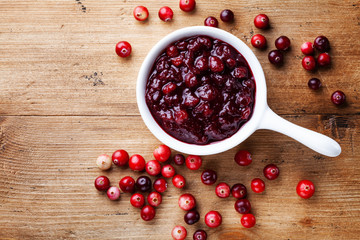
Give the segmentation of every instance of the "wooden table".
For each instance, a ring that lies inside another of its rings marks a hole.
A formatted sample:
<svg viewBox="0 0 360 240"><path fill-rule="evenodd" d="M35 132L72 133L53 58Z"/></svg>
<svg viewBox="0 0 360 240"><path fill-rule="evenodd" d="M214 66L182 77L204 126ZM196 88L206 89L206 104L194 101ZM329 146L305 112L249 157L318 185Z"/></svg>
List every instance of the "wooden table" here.
<svg viewBox="0 0 360 240"><path fill-rule="evenodd" d="M360 106L359 102L360 54L360 1L311 1L220 1L198 0L195 13L183 13L178 7L178 1L112 0L103 1L89 0L57 0L37 1L1 0L0 6L0 239L33 239L37 238L58 239L170 239L171 229L177 224L183 224L183 211L176 206L180 193L191 192L197 199L202 221L187 228L190 236L198 228L206 229L211 239L358 239L360 232L360 153L359 142ZM220 180L232 184L242 181L248 188L252 177L262 177L262 168L269 163L275 163L281 168L281 175L276 181L266 181L266 191L262 194L248 193L258 225L251 229L244 229L240 223L240 216L233 208L234 198L220 199L214 195L214 186L205 186L200 181L200 171L191 172L184 167L175 167L188 179L188 188L179 191L172 186L163 195L163 204L158 208L155 220L150 222L141 221L139 210L131 207L128 194L122 194L120 201L112 202L94 189L93 182L98 175L106 174L115 185L125 175L140 176L127 169L114 168L107 172L101 172L95 165L95 158L102 153L110 154L121 147L131 154L139 153L151 161L153 149L161 143L147 130L138 112L135 95L136 77L142 61L152 46L166 34L183 27L203 24L203 20L210 15L218 16L221 10L229 7L235 12L237 22L230 24L220 23L219 27L236 35L248 45L253 34L262 33L267 37L269 48L265 51L254 50L262 65L267 79L269 105L276 112L292 122L334 138L342 145L342 154L336 158L324 157L285 136L269 131L258 131L238 147L221 154L204 157L203 168L217 169ZM309 73L302 68L300 46L304 41L313 41L317 35L326 35L331 43L332 67ZM292 49L286 53L284 66L280 68L272 67L267 58L268 51L274 48L274 41L280 34L291 38ZM296 183L302 179L311 179L316 185L316 194L309 200L300 199L295 192ZM202 219L208 210L219 210L223 216L223 225L216 229L208 229ZM247 149L253 153L253 163L247 167L237 166L232 158L238 149ZM120 59L114 52L115 43L125 39L133 45L133 53L129 59ZM267 13L271 20L271 28L266 31L255 29L253 19L258 13ZM150 13L149 21L143 23L133 20L132 11L136 5L146 5ZM158 8L166 4L174 9L174 20L169 23L161 22L157 16ZM347 106L337 107L330 102L331 93L339 89L347 94ZM312 91L306 86L310 77L319 77L324 85L319 92Z"/></svg>

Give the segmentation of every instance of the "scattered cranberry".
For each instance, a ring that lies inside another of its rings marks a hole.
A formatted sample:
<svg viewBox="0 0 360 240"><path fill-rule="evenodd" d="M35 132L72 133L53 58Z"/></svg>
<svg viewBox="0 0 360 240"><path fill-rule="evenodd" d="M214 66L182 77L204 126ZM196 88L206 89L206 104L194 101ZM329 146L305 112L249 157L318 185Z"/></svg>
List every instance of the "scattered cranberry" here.
<svg viewBox="0 0 360 240"><path fill-rule="evenodd" d="M203 230L197 230L193 235L193 240L206 240L207 238L207 233Z"/></svg>
<svg viewBox="0 0 360 240"><path fill-rule="evenodd" d="M130 193L134 192L135 188L135 181L132 177L128 176L126 176L122 178L119 183L119 186L122 191L126 193Z"/></svg>
<svg viewBox="0 0 360 240"><path fill-rule="evenodd" d="M169 164L164 166L163 167L161 171L162 176L167 178L171 178L172 177L175 175L175 171L174 167Z"/></svg>
<svg viewBox="0 0 360 240"><path fill-rule="evenodd" d="M192 209L196 206L196 201L193 195L189 194L182 194L179 198L178 202L179 206L182 210L188 211Z"/></svg>
<svg viewBox="0 0 360 240"><path fill-rule="evenodd" d="M209 211L205 216L205 222L207 226L211 228L215 228L219 226L222 222L222 217L220 213L216 211Z"/></svg>
<svg viewBox="0 0 360 240"><path fill-rule="evenodd" d="M310 88L314 90L318 90L321 86L322 85L320 80L317 78L311 78L308 82L309 89Z"/></svg>
<svg viewBox="0 0 360 240"><path fill-rule="evenodd" d="M215 17L209 16L211 17L207 17L204 22L205 27L206 26L213 27L218 27L218 21Z"/></svg>
<svg viewBox="0 0 360 240"><path fill-rule="evenodd" d="M256 219L255 218L252 214L244 214L241 219L241 223L245 228L249 228L253 227L256 223Z"/></svg>
<svg viewBox="0 0 360 240"><path fill-rule="evenodd" d="M234 185L233 185L231 189L231 192L232 196L239 199L244 198L247 196L247 190L245 186L243 184L239 183Z"/></svg>
<svg viewBox="0 0 360 240"><path fill-rule="evenodd" d="M234 19L234 15L233 11L229 10L230 9L227 9L223 10L220 14L220 19L224 22L232 22Z"/></svg>
<svg viewBox="0 0 360 240"><path fill-rule="evenodd" d="M283 63L283 59L284 57L281 51L277 50L273 50L269 52L268 57L268 58L270 62L271 63L275 65L282 65Z"/></svg>
<svg viewBox="0 0 360 240"><path fill-rule="evenodd" d="M309 71L310 71L314 70L316 66L316 62L314 57L312 56L305 56L302 60L302 64L303 68Z"/></svg>
<svg viewBox="0 0 360 240"><path fill-rule="evenodd" d="M307 180L301 180L298 184L296 188L296 191L298 195L302 198L307 199L313 196L315 189L314 185L311 181Z"/></svg>
<svg viewBox="0 0 360 240"><path fill-rule="evenodd" d="M241 214L245 214L249 213L251 209L251 205L249 200L245 199L239 199L235 202L234 206L235 210Z"/></svg>
<svg viewBox="0 0 360 240"><path fill-rule="evenodd" d="M110 187L107 191L107 195L110 200L118 200L120 197L120 192L119 188L115 187Z"/></svg>
<svg viewBox="0 0 360 240"><path fill-rule="evenodd" d="M124 150L116 150L112 155L112 160L115 165L120 166L125 166L129 161L129 157L128 153Z"/></svg>
<svg viewBox="0 0 360 240"><path fill-rule="evenodd" d="M235 162L241 166L247 166L252 163L252 158L250 152L249 152L245 150L241 150L237 152L234 158Z"/></svg>
<svg viewBox="0 0 360 240"><path fill-rule="evenodd" d="M329 66L331 63L331 58L329 54L327 53L322 53L318 55L317 61L318 65L323 67L325 66Z"/></svg>
<svg viewBox="0 0 360 240"><path fill-rule="evenodd" d="M129 167L134 171L143 171L145 168L146 163L144 158L140 155L138 154L134 154L136 155L132 155L129 160Z"/></svg>
<svg viewBox="0 0 360 240"><path fill-rule="evenodd" d="M221 198L226 198L230 196L230 191L231 193L230 186L226 183L222 182L220 183L216 186L215 191L216 195Z"/></svg>
<svg viewBox="0 0 360 240"><path fill-rule="evenodd" d="M328 52L330 49L330 44L328 39L324 36L318 36L314 41L314 45L316 49L317 49L321 52Z"/></svg>
<svg viewBox="0 0 360 240"><path fill-rule="evenodd" d="M265 182L259 178L254 178L251 182L251 189L256 193L260 193L264 191L265 189Z"/></svg>
<svg viewBox="0 0 360 240"><path fill-rule="evenodd" d="M146 7L142 6L138 6L134 8L133 14L136 20L141 21L143 21L147 19L149 15L148 9Z"/></svg>
<svg viewBox="0 0 360 240"><path fill-rule="evenodd" d="M163 6L165 7L160 8L158 15L159 15L159 18L163 21L167 22L172 20L173 16L173 12L171 8L167 6Z"/></svg>
<svg viewBox="0 0 360 240"><path fill-rule="evenodd" d="M143 204L144 206L145 200L145 199L143 195L139 193L136 193L131 196L130 201L131 205L137 208L142 208Z"/></svg>
<svg viewBox="0 0 360 240"><path fill-rule="evenodd" d="M141 217L144 221L148 221L152 220L155 216L156 212L155 214L155 209L151 206L149 205L144 206L141 210Z"/></svg>
<svg viewBox="0 0 360 240"><path fill-rule="evenodd" d="M275 40L275 45L278 50L280 50L285 51L289 49L291 43L289 38L285 36L281 36Z"/></svg>
<svg viewBox="0 0 360 240"><path fill-rule="evenodd" d="M187 167L191 170L197 170L201 167L202 163L202 160L200 156L193 155L189 155L186 159L185 162Z"/></svg>
<svg viewBox="0 0 360 240"><path fill-rule="evenodd" d="M152 186L151 179L149 177L145 176L140 176L136 181L136 188L141 191L144 192L150 191Z"/></svg>
<svg viewBox="0 0 360 240"><path fill-rule="evenodd" d="M255 17L254 22L255 27L259 28L260 29L265 29L269 27L269 17L268 19L267 15L263 14L260 14Z"/></svg>
<svg viewBox="0 0 360 240"><path fill-rule="evenodd" d="M107 170L111 168L112 164L111 158L107 154L103 154L99 156L96 161L96 165L98 166L100 170Z"/></svg>
<svg viewBox="0 0 360 240"><path fill-rule="evenodd" d="M314 52L314 47L312 43L310 42L306 42L301 45L301 50L303 54L308 55L312 55Z"/></svg>
<svg viewBox="0 0 360 240"><path fill-rule="evenodd" d="M164 145L161 145L155 149L153 153L154 156L156 160L158 160L160 162L164 162L168 160L171 154L171 150L168 146Z"/></svg>
<svg viewBox="0 0 360 240"><path fill-rule="evenodd" d="M178 188L182 188L185 187L186 182L185 178L181 175L175 175L172 180L173 185Z"/></svg>
<svg viewBox="0 0 360 240"><path fill-rule="evenodd" d="M261 49L264 49L265 48L267 43L266 39L263 35L259 34L255 34L251 39L251 43L253 47Z"/></svg>
<svg viewBox="0 0 360 240"><path fill-rule="evenodd" d="M175 226L172 231L171 234L173 239L176 240L184 240L186 238L187 234L187 230L182 226Z"/></svg>
<svg viewBox="0 0 360 240"><path fill-rule="evenodd" d="M110 180L105 176L100 176L95 179L95 188L99 191L107 191L110 187Z"/></svg>
<svg viewBox="0 0 360 240"><path fill-rule="evenodd" d="M160 179L156 179L153 185L154 189L158 192L162 193L163 192L167 189L167 183L165 179L159 178Z"/></svg>
<svg viewBox="0 0 360 240"><path fill-rule="evenodd" d="M199 221L200 217L199 213L197 213L199 212L195 210L191 210L187 212L184 217L184 221L189 225L192 225Z"/></svg>
<svg viewBox="0 0 360 240"><path fill-rule="evenodd" d="M181 10L186 12L190 12L194 10L196 5L196 1L194 0L180 0L179 5L179 6Z"/></svg>
<svg viewBox="0 0 360 240"><path fill-rule="evenodd" d="M263 171L264 175L267 179L272 180L276 179L279 175L280 172L278 167L274 164L268 164L268 165L264 167Z"/></svg>
<svg viewBox="0 0 360 240"><path fill-rule="evenodd" d="M215 183L217 179L217 173L215 171L211 170L207 169L209 170L204 170L201 175L201 179L202 183L206 184L207 185L211 185Z"/></svg>
<svg viewBox="0 0 360 240"><path fill-rule="evenodd" d="M346 97L344 93L343 92L338 90L333 93L331 97L331 101L336 105L341 105L346 101Z"/></svg>
<svg viewBox="0 0 360 240"><path fill-rule="evenodd" d="M155 207L159 206L162 202L162 198L161 194L155 191L152 192L148 195L147 200L149 204L150 205L154 207Z"/></svg>
<svg viewBox="0 0 360 240"><path fill-rule="evenodd" d="M156 160L152 160L148 162L147 161L145 168L146 172L151 176L155 176L159 174L160 174L161 170L161 166L159 162Z"/></svg>
<svg viewBox="0 0 360 240"><path fill-rule="evenodd" d="M123 58L128 57L131 53L132 48L131 47L130 43L129 43L126 41L121 41L117 43L116 46L115 50L118 56L123 57Z"/></svg>
<svg viewBox="0 0 360 240"><path fill-rule="evenodd" d="M174 163L177 165L183 165L185 162L185 157L181 154L176 154L173 158Z"/></svg>

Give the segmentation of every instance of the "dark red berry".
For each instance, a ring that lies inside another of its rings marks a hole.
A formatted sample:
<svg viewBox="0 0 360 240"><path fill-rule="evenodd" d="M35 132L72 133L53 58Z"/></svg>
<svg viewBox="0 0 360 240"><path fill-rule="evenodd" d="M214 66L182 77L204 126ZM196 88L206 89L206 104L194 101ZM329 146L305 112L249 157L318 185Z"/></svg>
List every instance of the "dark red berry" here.
<svg viewBox="0 0 360 240"><path fill-rule="evenodd" d="M333 93L331 97L331 101L336 105L341 105L346 101L346 97L344 93L343 92L338 90Z"/></svg>
<svg viewBox="0 0 360 240"><path fill-rule="evenodd" d="M179 198L178 203L179 207L183 210L188 211L192 209L196 206L196 201L193 195L189 194L182 194Z"/></svg>
<svg viewBox="0 0 360 240"><path fill-rule="evenodd" d="M302 64L303 68L309 71L310 71L314 70L316 66L316 62L314 57L312 56L305 56L302 60Z"/></svg>
<svg viewBox="0 0 360 240"><path fill-rule="evenodd" d="M141 217L144 221L148 221L152 220L155 216L156 212L155 214L155 209L151 206L149 205L144 206L141 210Z"/></svg>
<svg viewBox="0 0 360 240"><path fill-rule="evenodd" d="M175 174L175 170L173 166L169 164L168 165L164 165L161 171L162 176L168 178L170 178L174 176Z"/></svg>
<svg viewBox="0 0 360 240"><path fill-rule="evenodd" d="M296 188L296 191L298 195L302 198L307 199L313 196L315 189L314 185L311 181L307 180L303 180L299 182Z"/></svg>
<svg viewBox="0 0 360 240"><path fill-rule="evenodd" d="M330 44L328 39L324 36L319 36L314 40L314 44L315 48L321 52L328 52L330 49Z"/></svg>
<svg viewBox="0 0 360 240"><path fill-rule="evenodd" d="M137 208L141 208L144 204L145 203L145 199L143 195L139 193L136 193L131 196L130 201L131 205Z"/></svg>
<svg viewBox="0 0 360 240"><path fill-rule="evenodd" d="M172 180L173 185L178 188L182 188L185 187L186 183L186 182L185 178L181 175L175 175Z"/></svg>
<svg viewBox="0 0 360 240"><path fill-rule="evenodd" d="M255 218L252 214L244 214L241 219L241 223L245 228L249 228L253 227L256 223L256 219Z"/></svg>
<svg viewBox="0 0 360 240"><path fill-rule="evenodd" d="M244 198L247 196L247 191L246 187L242 184L238 183L238 184L233 185L231 189L231 192L232 196L239 199Z"/></svg>
<svg viewBox="0 0 360 240"><path fill-rule="evenodd" d="M169 57L175 57L179 55L179 52L176 46L174 45L170 45L172 46L167 47L166 52Z"/></svg>
<svg viewBox="0 0 360 240"><path fill-rule="evenodd" d="M183 165L185 162L185 157L181 154L176 154L173 158L174 163L177 165Z"/></svg>
<svg viewBox="0 0 360 240"><path fill-rule="evenodd" d="M209 59L209 66L211 71L214 72L222 72L224 69L224 65L222 61L219 57L215 56L211 56Z"/></svg>
<svg viewBox="0 0 360 240"><path fill-rule="evenodd" d="M156 191L161 193L165 191L167 188L167 183L165 179L159 178L160 179L156 179L154 182L153 187Z"/></svg>
<svg viewBox="0 0 360 240"><path fill-rule="evenodd" d="M245 199L239 199L235 202L234 206L235 210L241 214L246 214L250 212L251 208L251 204L250 204L249 200Z"/></svg>
<svg viewBox="0 0 360 240"><path fill-rule="evenodd" d="M161 194L155 191L154 191L150 193L147 198L147 202L152 206L155 207L159 206L162 202L162 198Z"/></svg>
<svg viewBox="0 0 360 240"><path fill-rule="evenodd" d="M148 9L146 7L142 6L138 6L134 8L133 14L136 20L141 21L143 21L147 19L149 15Z"/></svg>
<svg viewBox="0 0 360 240"><path fill-rule="evenodd" d="M287 37L285 36L281 36L275 40L275 45L278 50L280 50L285 51L289 49L290 45L290 39Z"/></svg>
<svg viewBox="0 0 360 240"><path fill-rule="evenodd" d="M194 10L196 5L196 1L194 0L180 0L179 5L179 6L181 10L186 12L190 12Z"/></svg>
<svg viewBox="0 0 360 240"><path fill-rule="evenodd" d="M279 175L280 172L278 167L274 164L268 164L268 165L264 167L263 171L264 175L267 179L272 180L276 179Z"/></svg>
<svg viewBox="0 0 360 240"><path fill-rule="evenodd" d="M110 187L110 180L105 176L100 176L95 179L95 184L94 182L95 188L99 191L107 191Z"/></svg>
<svg viewBox="0 0 360 240"><path fill-rule="evenodd" d="M197 213L199 212L195 210L191 210L187 212L184 217L184 221L189 225L192 225L199 221L200 217L199 213Z"/></svg>
<svg viewBox="0 0 360 240"><path fill-rule="evenodd" d="M128 163L129 159L129 157L128 153L124 150L119 150L115 151L112 155L112 160L115 165L120 166L124 166Z"/></svg>
<svg viewBox="0 0 360 240"><path fill-rule="evenodd" d="M268 19L267 15L263 14L261 14L257 15L254 19L254 23L255 27L259 28L260 29L265 29L269 27L269 17Z"/></svg>
<svg viewBox="0 0 360 240"><path fill-rule="evenodd" d="M172 20L173 16L173 12L171 8L167 6L165 6L160 8L158 14L160 19L163 21L167 22Z"/></svg>
<svg viewBox="0 0 360 240"><path fill-rule="evenodd" d="M180 225L174 227L171 233L173 239L176 240L182 240L186 239L187 234L187 230L182 226L178 226Z"/></svg>
<svg viewBox="0 0 360 240"><path fill-rule="evenodd" d="M268 57L268 58L270 62L271 63L275 65L279 65L278 66L283 64L283 57L284 59L282 52L278 50L273 50L269 52Z"/></svg>
<svg viewBox="0 0 360 240"><path fill-rule="evenodd" d="M314 47L312 43L310 42L306 42L301 45L301 50L303 54L308 55L312 55L314 52Z"/></svg>
<svg viewBox="0 0 360 240"><path fill-rule="evenodd" d="M128 57L131 53L132 48L131 47L130 43L129 43L126 41L121 41L117 43L116 46L115 50L118 56L123 57L123 58Z"/></svg>
<svg viewBox="0 0 360 240"><path fill-rule="evenodd" d="M232 22L234 19L234 15L233 11L229 10L230 9L227 9L223 10L220 14L220 19L224 22Z"/></svg>
<svg viewBox="0 0 360 240"><path fill-rule="evenodd" d="M135 188L135 181L132 177L128 176L126 176L122 178L119 183L119 186L122 191L126 193L130 193L134 192Z"/></svg>
<svg viewBox="0 0 360 240"><path fill-rule="evenodd" d="M252 158L250 152L249 152L245 150L241 150L237 152L234 158L235 161L238 165L243 166L247 166L252 163Z"/></svg>
<svg viewBox="0 0 360 240"><path fill-rule="evenodd" d="M322 85L320 80L317 78L311 78L308 82L309 89L310 88L314 90L318 90L321 86Z"/></svg>
<svg viewBox="0 0 360 240"><path fill-rule="evenodd" d="M200 156L193 155L189 155L186 159L185 162L186 166L191 170L197 170L201 167L202 163L202 160Z"/></svg>
<svg viewBox="0 0 360 240"><path fill-rule="evenodd" d="M129 165L130 169L134 170L135 171L143 171L145 168L146 163L144 158L140 155L138 154L134 154L136 155L132 155L129 160Z"/></svg>
<svg viewBox="0 0 360 240"><path fill-rule="evenodd" d="M164 162L168 160L171 154L171 150L168 146L164 145L161 145L155 149L153 153L154 156L156 160L158 160L160 162Z"/></svg>
<svg viewBox="0 0 360 240"><path fill-rule="evenodd" d="M259 178L254 178L251 182L251 189L256 193L260 193L264 191L265 189L265 182Z"/></svg>
<svg viewBox="0 0 360 240"><path fill-rule="evenodd" d="M329 54L327 53L322 53L318 55L317 61L318 65L323 67L325 66L329 66L331 63L331 58Z"/></svg>
<svg viewBox="0 0 360 240"><path fill-rule="evenodd" d="M215 228L222 224L222 217L220 213L216 211L209 211L205 216L205 222L207 226L211 228Z"/></svg>
<svg viewBox="0 0 360 240"><path fill-rule="evenodd" d="M207 238L207 233L203 230L197 230L193 235L193 240L206 240Z"/></svg>
<svg viewBox="0 0 360 240"><path fill-rule="evenodd" d="M251 39L251 43L253 47L261 49L265 48L267 44L266 38L263 35L259 34L255 34Z"/></svg>
<svg viewBox="0 0 360 240"><path fill-rule="evenodd" d="M206 26L213 27L218 27L218 21L215 17L209 16L211 17L207 17L204 21L204 25Z"/></svg>
<svg viewBox="0 0 360 240"><path fill-rule="evenodd" d="M145 176L140 176L136 181L136 188L141 191L144 192L150 191L152 186L151 179L149 177Z"/></svg>
<svg viewBox="0 0 360 240"><path fill-rule="evenodd" d="M211 185L215 183L217 179L217 173L215 171L211 170L207 169L209 170L204 170L202 174L201 175L201 179L202 183L206 184L207 185Z"/></svg>
<svg viewBox="0 0 360 240"><path fill-rule="evenodd" d="M159 162L156 160L152 160L148 162L147 161L145 168L146 172L151 176L155 176L159 174L160 174L161 170L161 166Z"/></svg>
<svg viewBox="0 0 360 240"><path fill-rule="evenodd" d="M221 198L226 198L230 196L230 191L231 193L230 186L226 183L222 182L220 183L216 186L215 191L216 195Z"/></svg>

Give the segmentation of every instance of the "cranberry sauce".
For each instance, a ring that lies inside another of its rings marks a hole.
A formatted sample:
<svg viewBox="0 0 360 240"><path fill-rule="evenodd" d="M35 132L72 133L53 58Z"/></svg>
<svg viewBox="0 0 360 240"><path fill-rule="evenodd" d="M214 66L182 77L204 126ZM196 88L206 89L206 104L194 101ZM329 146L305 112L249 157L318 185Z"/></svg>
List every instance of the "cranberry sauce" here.
<svg viewBox="0 0 360 240"><path fill-rule="evenodd" d="M225 139L236 133L242 125L250 119L255 101L255 81L250 68L243 56L235 49L223 41L206 36L195 36L177 41L163 50L155 62L148 79L145 96L147 105L157 123L169 134L175 138L187 143L202 145Z"/></svg>

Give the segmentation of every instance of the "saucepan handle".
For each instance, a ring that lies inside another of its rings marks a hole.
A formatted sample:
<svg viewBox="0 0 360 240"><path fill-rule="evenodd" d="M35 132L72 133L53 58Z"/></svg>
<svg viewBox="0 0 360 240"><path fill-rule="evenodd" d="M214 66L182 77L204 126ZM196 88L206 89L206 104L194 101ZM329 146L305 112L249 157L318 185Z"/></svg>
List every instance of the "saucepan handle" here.
<svg viewBox="0 0 360 240"><path fill-rule="evenodd" d="M305 128L301 127L290 122L282 118L271 110L268 106L258 128L260 129L267 129L275 131L286 135L298 141L313 150L317 152L326 156L333 157L338 156L341 152L341 147L337 142L330 138L324 135Z"/></svg>

